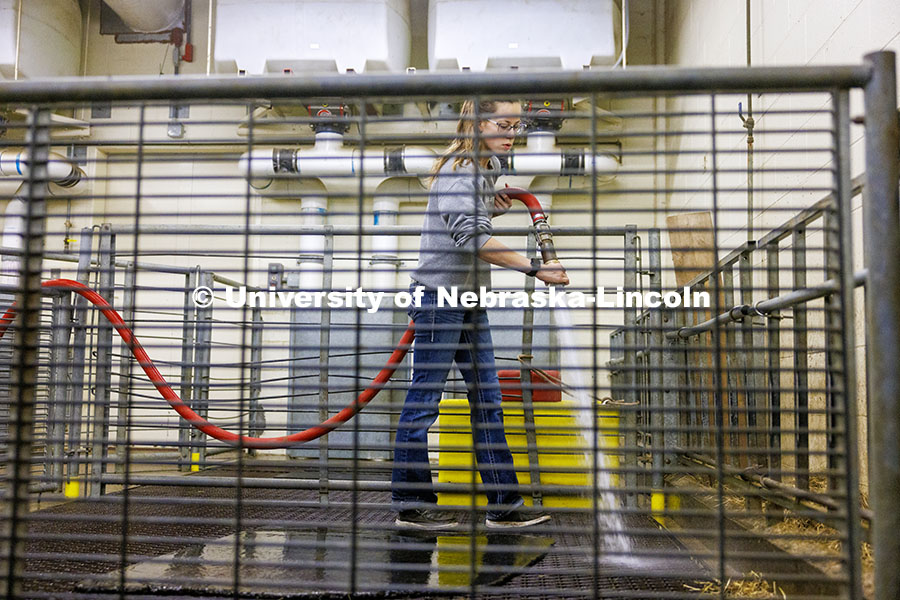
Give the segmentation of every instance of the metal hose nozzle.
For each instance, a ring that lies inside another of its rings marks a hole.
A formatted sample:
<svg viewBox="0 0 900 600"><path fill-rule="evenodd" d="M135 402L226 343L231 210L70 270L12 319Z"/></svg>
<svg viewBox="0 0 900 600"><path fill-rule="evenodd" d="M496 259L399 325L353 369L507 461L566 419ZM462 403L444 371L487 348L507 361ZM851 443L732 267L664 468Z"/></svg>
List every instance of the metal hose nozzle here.
<svg viewBox="0 0 900 600"><path fill-rule="evenodd" d="M554 246L552 232L548 223L547 218L539 202L535 196L526 190L519 188L506 188L502 191L511 198L521 201L528 209L531 215L541 253L543 263L548 263L559 262Z"/></svg>

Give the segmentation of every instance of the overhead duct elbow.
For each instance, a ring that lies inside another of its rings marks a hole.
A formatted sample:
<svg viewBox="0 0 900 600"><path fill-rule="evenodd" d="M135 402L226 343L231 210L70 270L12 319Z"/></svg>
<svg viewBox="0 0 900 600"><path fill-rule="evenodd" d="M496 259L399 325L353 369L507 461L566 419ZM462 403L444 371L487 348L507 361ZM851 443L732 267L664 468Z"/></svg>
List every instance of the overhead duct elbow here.
<svg viewBox="0 0 900 600"><path fill-rule="evenodd" d="M47 177L50 182L70 192L74 192L82 188L81 184L85 179L85 174L79 166L62 155L50 152L48 157L47 166ZM32 169L30 157L26 150L6 150L0 152L0 177L26 180L31 177Z"/></svg>
<svg viewBox="0 0 900 600"><path fill-rule="evenodd" d="M123 22L136 32L149 33L156 33L184 27L184 10L185 0L155 0L151 3L144 0L103 0L120 18Z"/></svg>

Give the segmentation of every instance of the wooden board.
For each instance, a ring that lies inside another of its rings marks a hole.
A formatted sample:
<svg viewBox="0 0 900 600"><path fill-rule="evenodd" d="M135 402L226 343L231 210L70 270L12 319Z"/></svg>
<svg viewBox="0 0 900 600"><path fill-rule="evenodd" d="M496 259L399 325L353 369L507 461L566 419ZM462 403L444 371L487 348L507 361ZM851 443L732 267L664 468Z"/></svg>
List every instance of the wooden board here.
<svg viewBox="0 0 900 600"><path fill-rule="evenodd" d="M714 248L713 227L711 212L682 213L670 216L666 220L677 288L681 288L698 275L708 272L714 267L716 260Z"/></svg>

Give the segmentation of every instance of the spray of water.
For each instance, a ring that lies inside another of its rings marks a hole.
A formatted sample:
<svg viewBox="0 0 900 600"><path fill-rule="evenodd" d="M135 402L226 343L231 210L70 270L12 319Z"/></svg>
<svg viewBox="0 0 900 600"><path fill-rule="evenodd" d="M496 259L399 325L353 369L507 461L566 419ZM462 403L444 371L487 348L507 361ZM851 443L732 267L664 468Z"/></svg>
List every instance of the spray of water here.
<svg viewBox="0 0 900 600"><path fill-rule="evenodd" d="M566 301L559 302L563 305L554 307L553 317L556 325L559 343L561 364L564 369L563 378L570 388L568 391L574 396L576 407L576 420L585 450L585 456L592 473L596 472L596 485L598 493L597 519L603 542L607 551L618 554L627 555L631 550L630 540L624 535L625 526L621 516L617 511L619 504L613 493L612 461L598 440L594 439L595 434L602 435L595 427L593 421L595 413L577 353L577 347L572 317Z"/></svg>

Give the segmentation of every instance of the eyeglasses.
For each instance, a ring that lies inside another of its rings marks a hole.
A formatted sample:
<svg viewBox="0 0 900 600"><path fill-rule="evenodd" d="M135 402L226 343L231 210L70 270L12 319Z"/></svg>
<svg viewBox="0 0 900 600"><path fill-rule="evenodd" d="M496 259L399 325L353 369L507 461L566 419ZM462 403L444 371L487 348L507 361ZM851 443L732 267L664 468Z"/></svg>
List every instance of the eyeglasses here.
<svg viewBox="0 0 900 600"><path fill-rule="evenodd" d="M517 135L523 134L527 127L525 123L521 122L515 125L501 123L492 119L485 119L485 120L494 124L498 129L501 133L505 134L510 131Z"/></svg>

